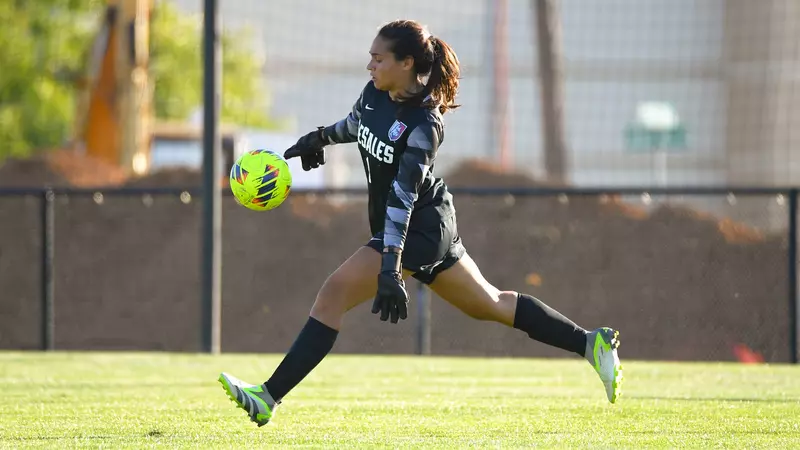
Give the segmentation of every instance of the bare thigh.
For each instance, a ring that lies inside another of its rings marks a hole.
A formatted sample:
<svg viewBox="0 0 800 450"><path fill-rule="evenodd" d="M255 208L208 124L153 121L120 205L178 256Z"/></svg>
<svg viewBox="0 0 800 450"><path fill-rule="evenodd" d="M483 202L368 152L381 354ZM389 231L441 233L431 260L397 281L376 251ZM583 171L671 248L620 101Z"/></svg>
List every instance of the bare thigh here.
<svg viewBox="0 0 800 450"><path fill-rule="evenodd" d="M430 287L436 294L468 315L479 320L494 321L513 327L518 293L511 291L501 291L486 280L475 263L469 255L465 254L455 265L439 273Z"/></svg>
<svg viewBox="0 0 800 450"><path fill-rule="evenodd" d="M373 299L377 291L377 276L379 272L381 263L381 257L379 253L368 247L361 247L336 269L327 279L318 293L310 314L314 318L334 329L340 329L345 313L360 304ZM405 270L404 277L409 275Z"/></svg>

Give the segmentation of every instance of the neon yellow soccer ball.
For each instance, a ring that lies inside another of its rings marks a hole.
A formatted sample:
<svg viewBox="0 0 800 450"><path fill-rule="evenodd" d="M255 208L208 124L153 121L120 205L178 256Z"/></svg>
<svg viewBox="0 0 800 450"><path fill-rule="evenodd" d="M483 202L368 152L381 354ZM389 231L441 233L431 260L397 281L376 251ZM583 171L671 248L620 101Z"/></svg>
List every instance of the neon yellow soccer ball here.
<svg viewBox="0 0 800 450"><path fill-rule="evenodd" d="M250 151L242 154L231 168L230 177L230 187L238 203L251 210L264 211L273 209L281 205L289 195L291 189L292 177L288 164L282 156L272 151L260 149Z"/></svg>

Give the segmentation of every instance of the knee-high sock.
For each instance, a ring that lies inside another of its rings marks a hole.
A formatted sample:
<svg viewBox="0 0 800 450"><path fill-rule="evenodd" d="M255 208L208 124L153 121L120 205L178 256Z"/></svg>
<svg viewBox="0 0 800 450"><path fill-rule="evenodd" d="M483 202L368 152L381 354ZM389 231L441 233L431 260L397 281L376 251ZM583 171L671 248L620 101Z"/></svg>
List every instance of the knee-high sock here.
<svg viewBox="0 0 800 450"><path fill-rule="evenodd" d="M280 401L285 395L305 378L324 358L331 350L338 335L338 331L309 316L308 320L290 349L271 377L264 384L267 390L276 401Z"/></svg>
<svg viewBox="0 0 800 450"><path fill-rule="evenodd" d="M586 331L561 314L534 297L524 294L519 294L514 320L514 328L524 331L534 340L584 356L586 349Z"/></svg>

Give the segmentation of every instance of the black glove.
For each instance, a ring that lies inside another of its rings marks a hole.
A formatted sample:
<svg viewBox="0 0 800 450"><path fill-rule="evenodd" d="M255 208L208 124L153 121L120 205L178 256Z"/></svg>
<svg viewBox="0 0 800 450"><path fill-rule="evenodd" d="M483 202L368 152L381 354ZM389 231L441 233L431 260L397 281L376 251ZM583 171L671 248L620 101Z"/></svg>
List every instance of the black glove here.
<svg viewBox="0 0 800 450"><path fill-rule="evenodd" d="M407 317L408 295L405 289L402 277L400 264L401 256L399 249L389 248L390 249L384 250L381 271L378 276L378 285L377 294L373 302L372 311L373 314L380 312L380 321L386 321L391 315L391 323L397 323L399 318L405 320Z"/></svg>
<svg viewBox="0 0 800 450"><path fill-rule="evenodd" d="M321 165L325 164L325 160L324 147L329 144L328 140L324 137L324 127L319 127L314 131L309 133L299 139L296 144L285 151L284 158L287 159L300 156L303 170L308 171L312 169L317 168Z"/></svg>

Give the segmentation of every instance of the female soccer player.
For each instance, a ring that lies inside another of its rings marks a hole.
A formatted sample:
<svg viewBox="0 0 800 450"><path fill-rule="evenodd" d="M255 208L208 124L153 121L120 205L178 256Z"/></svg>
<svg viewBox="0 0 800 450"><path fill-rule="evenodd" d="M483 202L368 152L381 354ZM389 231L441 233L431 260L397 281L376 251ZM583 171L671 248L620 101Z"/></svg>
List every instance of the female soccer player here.
<svg viewBox="0 0 800 450"><path fill-rule="evenodd" d="M457 231L453 199L442 179L433 176L434 159L444 138L443 114L459 106L454 103L459 85L459 61L450 46L414 21L400 20L386 24L380 29L371 46L368 68L371 78L346 118L328 127L322 127L302 137L284 153L286 158L300 157L304 171L325 163L324 148L329 145L358 142L369 189L369 221L373 237L330 275L318 293L307 323L271 377L262 385L251 385L223 372L219 379L230 398L260 426L267 423L286 394L311 372L332 348L346 312L367 300L373 299L372 312L393 323L406 318L408 298L403 279L410 275L426 284L442 298L476 319L498 322L525 332L533 339L585 357L601 377L609 402L614 403L619 395L622 373L617 351L618 333L608 327L587 331L532 296L498 289L485 280L475 263L466 252Z"/></svg>

